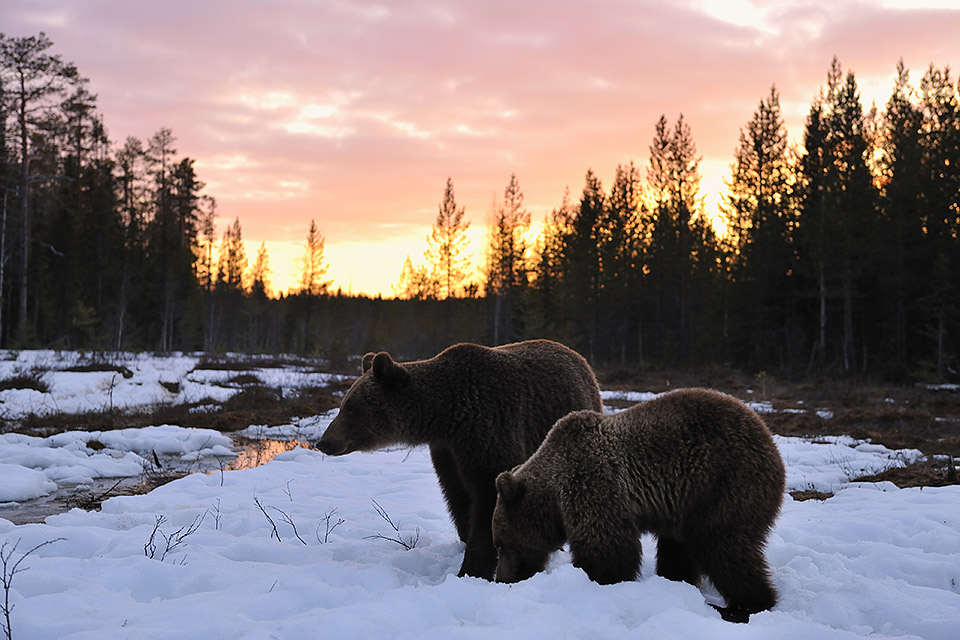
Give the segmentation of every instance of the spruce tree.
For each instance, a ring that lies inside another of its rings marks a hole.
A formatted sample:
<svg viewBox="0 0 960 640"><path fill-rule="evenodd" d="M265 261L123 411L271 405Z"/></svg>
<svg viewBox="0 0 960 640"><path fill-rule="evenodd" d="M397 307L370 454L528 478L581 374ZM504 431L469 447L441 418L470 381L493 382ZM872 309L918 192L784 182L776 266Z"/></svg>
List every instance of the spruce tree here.
<svg viewBox="0 0 960 640"><path fill-rule="evenodd" d="M428 249L424 254L432 276L437 283L438 295L440 299L454 298L463 293L470 261L466 251L469 240L466 234L470 223L464 220L465 207L457 207L452 179L448 177L442 201L439 206L436 220L427 239Z"/></svg>
<svg viewBox="0 0 960 640"><path fill-rule="evenodd" d="M918 323L917 310L917 292L927 276L923 271L923 237L922 208L924 200L921 135L923 114L915 103L914 91L910 84L909 73L901 59L897 65L897 78L883 116L878 171L878 181L881 191L882 236L877 248L887 259L879 262L881 280L887 284L883 293L883 314L880 328L889 338L879 344L879 364L896 379L905 376L911 366L912 354L918 350L911 337L913 326Z"/></svg>
<svg viewBox="0 0 960 640"><path fill-rule="evenodd" d="M751 119L741 131L723 210L726 218L728 242L731 248L730 275L735 287L733 307L739 310L731 344L748 348L749 352L735 353L736 357L758 366L774 360L788 342L793 315L791 308L795 259L792 236L796 227L795 184L795 169L790 160L787 133L780 110L779 95L774 86L767 97L761 100ZM793 359L788 357L780 362L780 366L789 367Z"/></svg>
<svg viewBox="0 0 960 640"><path fill-rule="evenodd" d="M308 296L315 297L327 295L331 281L324 279L329 268L325 261L324 254L325 239L313 219L311 219L306 239L304 254L300 262L300 293Z"/></svg>
<svg viewBox="0 0 960 640"><path fill-rule="evenodd" d="M569 313L579 333L585 340L583 348L589 361L597 363L600 314L600 293L602 285L602 269L600 251L604 230L602 226L606 218L606 201L600 180L592 171L588 169L580 201L570 225L570 233L564 238L564 265L568 294Z"/></svg>
<svg viewBox="0 0 960 640"><path fill-rule="evenodd" d="M18 168L16 181L18 205L17 210L19 230L19 252L18 273L15 296L2 295L5 300L15 300L17 335L22 341L29 337L28 316L31 264L31 248L33 240L30 199L31 183L36 182L37 164L31 161L37 156L32 145L40 136L33 136L40 131L41 123L52 117L70 88L81 80L75 65L63 61L61 56L47 53L54 43L42 32L36 36L9 38L0 33L0 83L4 88L4 97L11 103L15 129L12 137Z"/></svg>
<svg viewBox="0 0 960 640"><path fill-rule="evenodd" d="M495 204L489 231L488 256L486 275L487 296L493 298L492 329L493 344L501 344L519 339L525 334L526 300L529 271L529 250L526 237L531 221L530 212L524 208L523 201L524 197L515 174L512 174L504 193L503 201Z"/></svg>

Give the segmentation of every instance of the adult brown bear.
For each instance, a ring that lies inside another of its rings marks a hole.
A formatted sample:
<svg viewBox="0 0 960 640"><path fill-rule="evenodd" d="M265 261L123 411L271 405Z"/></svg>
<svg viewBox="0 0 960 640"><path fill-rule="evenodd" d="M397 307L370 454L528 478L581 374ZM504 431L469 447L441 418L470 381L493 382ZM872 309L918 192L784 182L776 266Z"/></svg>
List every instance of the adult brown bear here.
<svg viewBox="0 0 960 640"><path fill-rule="evenodd" d="M459 536L467 544L459 574L493 579L497 558L492 539L491 521L496 499L496 475L523 462L536 450L553 424L571 411L602 408L595 376L585 359L565 346L548 340L534 340L490 348L473 344L453 345L432 359L398 364L385 352L364 355L361 376L343 397L339 412L315 446L331 457L395 445L429 445L433 465Z"/></svg>

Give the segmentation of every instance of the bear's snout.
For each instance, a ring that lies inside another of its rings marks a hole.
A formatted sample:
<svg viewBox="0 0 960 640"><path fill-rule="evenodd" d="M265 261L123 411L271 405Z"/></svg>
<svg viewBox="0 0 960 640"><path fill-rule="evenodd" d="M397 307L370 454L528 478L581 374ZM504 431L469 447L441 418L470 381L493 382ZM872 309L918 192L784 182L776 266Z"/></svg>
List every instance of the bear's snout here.
<svg viewBox="0 0 960 640"><path fill-rule="evenodd" d="M344 455L344 454L348 453L348 447L346 442L337 440L333 438L328 438L324 436L317 441L315 445L318 450L325 455L334 456Z"/></svg>

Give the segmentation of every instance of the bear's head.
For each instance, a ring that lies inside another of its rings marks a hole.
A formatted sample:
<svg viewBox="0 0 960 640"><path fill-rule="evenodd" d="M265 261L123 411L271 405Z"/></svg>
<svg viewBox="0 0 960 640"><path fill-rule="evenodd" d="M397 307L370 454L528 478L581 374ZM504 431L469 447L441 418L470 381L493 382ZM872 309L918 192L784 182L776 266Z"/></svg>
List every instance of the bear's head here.
<svg viewBox="0 0 960 640"><path fill-rule="evenodd" d="M495 581L511 583L526 579L545 569L550 555L562 546L566 538L556 497L552 492L519 474L517 469L503 472L496 478L497 500L492 523L494 543L498 552L498 561Z"/></svg>
<svg viewBox="0 0 960 640"><path fill-rule="evenodd" d="M404 441L404 418L402 398L411 381L410 373L384 351L377 354L369 353L363 357L361 368L362 375L355 381L342 400L338 414L315 445L322 453L333 456L343 455L356 451L371 451Z"/></svg>

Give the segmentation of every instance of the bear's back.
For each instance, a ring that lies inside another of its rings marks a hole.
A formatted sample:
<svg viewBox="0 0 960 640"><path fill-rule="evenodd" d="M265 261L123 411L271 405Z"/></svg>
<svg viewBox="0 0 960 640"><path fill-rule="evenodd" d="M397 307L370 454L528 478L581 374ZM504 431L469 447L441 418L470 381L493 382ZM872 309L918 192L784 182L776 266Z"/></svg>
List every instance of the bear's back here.
<svg viewBox="0 0 960 640"><path fill-rule="evenodd" d="M584 358L574 351L558 343L547 340L532 340L490 348L473 344L456 344L437 356L447 376L443 384L456 389L457 406L452 409L458 420L481 429L500 430L506 424L521 422L518 427L523 433L525 454L529 455L535 450L555 422L572 411L587 409L602 411L602 403L594 373Z"/></svg>
<svg viewBox="0 0 960 640"><path fill-rule="evenodd" d="M642 464L636 473L649 477L652 472L686 480L682 484L696 486L698 490L710 495L722 485L758 486L775 494L782 493L785 481L785 471L781 457L769 429L754 411L735 398L711 389L690 388L674 391L634 407L617 415L610 421L622 438L623 449L638 452Z"/></svg>

